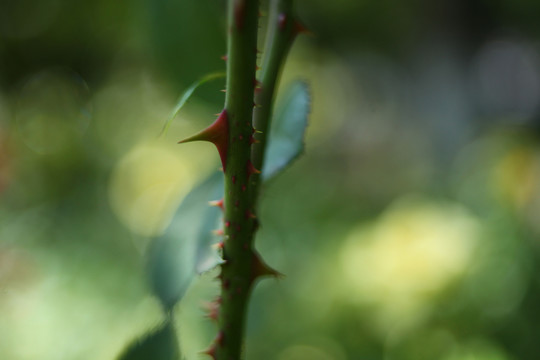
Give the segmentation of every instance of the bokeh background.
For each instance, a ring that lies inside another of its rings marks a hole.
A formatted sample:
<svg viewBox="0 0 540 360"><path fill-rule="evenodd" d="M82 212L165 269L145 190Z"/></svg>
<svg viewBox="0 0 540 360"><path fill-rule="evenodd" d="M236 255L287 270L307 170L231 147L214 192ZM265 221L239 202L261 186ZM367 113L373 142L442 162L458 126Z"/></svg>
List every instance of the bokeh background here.
<svg viewBox="0 0 540 360"><path fill-rule="evenodd" d="M297 0L299 14L313 35L298 38L284 72L282 86L299 77L311 83L313 101L305 155L265 189L261 212L262 229L256 244L269 263L287 275L282 281L266 280L257 286L249 312L247 359L306 360L536 360L540 358L540 27L538 0L310 0ZM162 318L157 300L150 295L144 273L147 239L162 232L179 202L192 187L220 166L213 148L205 144L176 145L177 141L212 121L223 105L222 80L204 85L174 121L166 136L157 137L182 90L207 73L224 70L225 37L224 0L1 0L0 5L0 358L10 360L114 359L130 341L158 325ZM202 305L217 293L213 272L196 279L177 309L177 330L187 360L205 358L198 353L212 340L216 327L203 316Z"/></svg>

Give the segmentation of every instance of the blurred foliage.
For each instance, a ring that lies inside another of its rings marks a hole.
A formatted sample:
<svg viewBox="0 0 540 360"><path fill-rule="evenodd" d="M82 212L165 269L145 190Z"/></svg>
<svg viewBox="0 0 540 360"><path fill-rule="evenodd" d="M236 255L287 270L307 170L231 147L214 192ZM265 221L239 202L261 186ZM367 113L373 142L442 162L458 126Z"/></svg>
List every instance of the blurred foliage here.
<svg viewBox="0 0 540 360"><path fill-rule="evenodd" d="M298 39L283 74L283 89L299 77L310 83L313 100L304 156L263 191L258 248L271 265L287 276L284 280L260 282L253 295L247 332L247 359L535 360L540 357L537 325L540 321L540 141L540 70L538 1L439 0L381 1L370 0L298 1L298 12L315 35ZM223 105L222 80L206 84L188 101L164 137L157 138L180 93L203 75L225 69L221 57L225 52L224 1L151 0L127 1L7 0L0 2L0 359L113 359L147 330L158 329L163 320L158 299L153 298L145 277L147 238L161 236L186 194L219 166L215 150L206 144L175 145L177 141L209 124ZM185 359L199 359L216 331L199 306L217 295L216 273L210 272L192 282L176 311L174 327Z"/></svg>

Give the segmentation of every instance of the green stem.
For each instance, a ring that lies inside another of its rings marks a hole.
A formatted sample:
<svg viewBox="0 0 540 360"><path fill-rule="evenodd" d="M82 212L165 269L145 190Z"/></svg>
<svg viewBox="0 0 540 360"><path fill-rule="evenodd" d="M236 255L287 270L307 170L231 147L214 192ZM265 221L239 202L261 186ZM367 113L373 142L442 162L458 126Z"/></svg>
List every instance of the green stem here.
<svg viewBox="0 0 540 360"><path fill-rule="evenodd" d="M271 5L268 26L261 72L259 80L259 87L256 92L255 99L257 106L254 111L253 122L254 126L257 131L255 138L256 142L253 147L252 154L252 163L258 169L262 169L270 126L271 119L276 87L280 76L281 70L287 56L289 50L297 34L296 20L293 16L292 9L292 0L272 0ZM258 196L261 179L261 175L259 174L253 177L252 191L251 195L255 206Z"/></svg>
<svg viewBox="0 0 540 360"><path fill-rule="evenodd" d="M212 356L218 360L238 360L242 358L242 347L247 307L251 291L255 282L259 277L267 275L276 275L275 271L266 266L254 250L253 242L258 223L254 215L261 177L254 170L262 167L271 111L277 79L289 48L296 34L296 24L291 14L292 0L272 0L268 38L267 36L261 81L262 85L255 97L258 108L253 110L255 85L259 0L229 0L228 16L227 91L224 114L226 118L228 131L226 148L227 152L224 168L225 175L224 220L225 241L223 247L223 258L225 262L221 267L221 304L218 318L219 332L215 342L208 352ZM258 143L253 144L252 136L257 136ZM255 134L252 122L259 132Z"/></svg>
<svg viewBox="0 0 540 360"><path fill-rule="evenodd" d="M223 252L224 263L221 268L221 278L222 282L220 314L218 319L219 331L213 350L214 357L219 360L240 360L247 305L253 281L252 273L254 254L252 247L256 224L255 220L248 215L252 206L250 199L249 178L249 170L251 149L253 98L255 82L259 0L230 0L228 7L227 89L225 108L228 124L228 138L227 155L225 165L225 193L224 204L225 238Z"/></svg>

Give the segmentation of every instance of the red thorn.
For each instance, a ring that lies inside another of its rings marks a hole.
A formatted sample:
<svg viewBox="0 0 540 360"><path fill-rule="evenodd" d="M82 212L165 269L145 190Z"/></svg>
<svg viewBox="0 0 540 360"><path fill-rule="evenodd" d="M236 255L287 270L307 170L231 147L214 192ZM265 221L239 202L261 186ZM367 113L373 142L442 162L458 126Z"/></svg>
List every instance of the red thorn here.
<svg viewBox="0 0 540 360"><path fill-rule="evenodd" d="M262 85L262 83L258 80L255 78L253 80L255 88L261 87Z"/></svg>
<svg viewBox="0 0 540 360"><path fill-rule="evenodd" d="M278 25L280 30L284 30L286 26L287 22L287 15L284 13L280 13L278 16Z"/></svg>
<svg viewBox="0 0 540 360"><path fill-rule="evenodd" d="M205 350L200 352L202 354L210 356L212 359L216 359L216 350L215 345L211 345L208 349Z"/></svg>
<svg viewBox="0 0 540 360"><path fill-rule="evenodd" d="M211 246L217 250L222 249L223 249L224 245L224 242L222 241L219 242L214 244Z"/></svg>
<svg viewBox="0 0 540 360"><path fill-rule="evenodd" d="M241 188L242 191L245 192L247 188L245 184L243 184Z"/></svg>
<svg viewBox="0 0 540 360"><path fill-rule="evenodd" d="M254 280L260 277L269 276L279 278L283 277L284 275L275 270L265 263L263 261L259 255L254 251L252 253L252 279Z"/></svg>
<svg viewBox="0 0 540 360"><path fill-rule="evenodd" d="M238 138L239 140L243 140L243 135L239 135Z"/></svg>
<svg viewBox="0 0 540 360"><path fill-rule="evenodd" d="M262 68L260 66L256 65L255 67L256 71L260 70Z"/></svg>
<svg viewBox="0 0 540 360"><path fill-rule="evenodd" d="M220 330L216 336L215 340L214 340L216 344L219 344L222 348L224 345L225 341L225 337L223 332L221 331Z"/></svg>
<svg viewBox="0 0 540 360"><path fill-rule="evenodd" d="M228 59L228 55L224 55L220 57L222 58L221 59L225 61L229 60Z"/></svg>
<svg viewBox="0 0 540 360"><path fill-rule="evenodd" d="M207 313L205 316L210 319L214 321L217 321L219 316L220 302L216 301L212 301L203 305Z"/></svg>
<svg viewBox="0 0 540 360"><path fill-rule="evenodd" d="M294 25L294 30L293 30L295 35L302 34L302 33L308 35L313 35L313 34L310 30L306 28L304 24L303 24L297 20L295 20Z"/></svg>
<svg viewBox="0 0 540 360"><path fill-rule="evenodd" d="M215 122L208 127L202 131L190 137L179 142L180 143L185 143L195 141L209 141L215 145L219 153L221 160L223 169L226 169L226 162L228 143L228 123L227 114L226 110L223 110Z"/></svg>
<svg viewBox="0 0 540 360"><path fill-rule="evenodd" d="M224 234L224 231L221 229L217 229L212 231L214 235L221 236L225 235Z"/></svg>
<svg viewBox="0 0 540 360"><path fill-rule="evenodd" d="M256 174L260 174L261 172L260 170L256 169L250 160L248 160L247 167L247 171L248 179L251 175Z"/></svg>
<svg viewBox="0 0 540 360"><path fill-rule="evenodd" d="M225 227L228 227L226 228L230 227L231 223L230 221L226 221L225 223Z"/></svg>
<svg viewBox="0 0 540 360"><path fill-rule="evenodd" d="M247 219L255 219L256 217L256 215L252 212L250 210L246 210L245 217Z"/></svg>
<svg viewBox="0 0 540 360"><path fill-rule="evenodd" d="M237 183L236 182L236 176L233 175L231 179L233 184Z"/></svg>
<svg viewBox="0 0 540 360"><path fill-rule="evenodd" d="M245 0L237 0L235 1L234 10L234 14L235 24L237 29L242 29L244 23L245 13L245 6L246 8Z"/></svg>
<svg viewBox="0 0 540 360"><path fill-rule="evenodd" d="M219 200L211 201L209 203L210 206L214 206L218 207L222 210L224 210L224 200L222 199Z"/></svg>

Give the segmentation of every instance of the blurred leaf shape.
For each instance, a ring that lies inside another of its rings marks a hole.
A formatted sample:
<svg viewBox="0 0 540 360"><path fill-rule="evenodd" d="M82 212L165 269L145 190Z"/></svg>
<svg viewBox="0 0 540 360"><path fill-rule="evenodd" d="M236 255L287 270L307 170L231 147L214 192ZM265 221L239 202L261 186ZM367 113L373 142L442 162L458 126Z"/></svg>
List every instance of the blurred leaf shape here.
<svg viewBox="0 0 540 360"><path fill-rule="evenodd" d="M181 357L179 346L175 329L170 317L155 330L146 334L142 337L137 339L130 344L117 359L122 360L179 360Z"/></svg>
<svg viewBox="0 0 540 360"><path fill-rule="evenodd" d="M183 296L195 274L210 270L222 261L216 249L212 247L215 238L212 232L218 224L221 210L208 204L208 202L223 197L223 175L217 171L190 192L178 208L169 227L163 235L154 239L149 249L147 269L150 285L154 294L158 297L166 311L170 311Z"/></svg>
<svg viewBox="0 0 540 360"><path fill-rule="evenodd" d="M166 134L169 128L172 121L190 98L198 87L208 82L217 79L226 77L226 72L215 72L206 75L188 87L179 98L176 105L172 111L169 118L165 124L159 136Z"/></svg>
<svg viewBox="0 0 540 360"><path fill-rule="evenodd" d="M304 148L304 137L308 122L308 118L310 111L310 95L308 85L302 81L295 81L287 90L278 106L272 122L262 174L264 180L268 180L282 171L300 155Z"/></svg>

